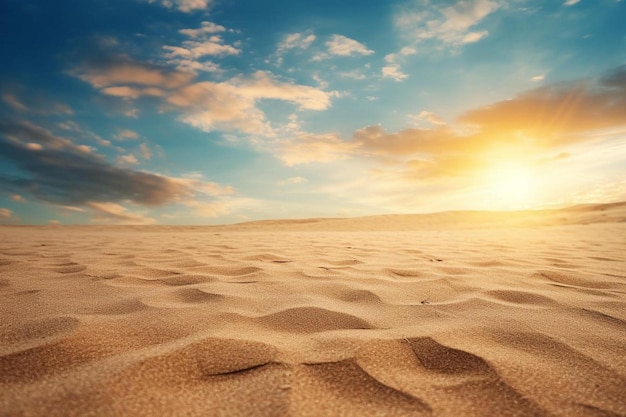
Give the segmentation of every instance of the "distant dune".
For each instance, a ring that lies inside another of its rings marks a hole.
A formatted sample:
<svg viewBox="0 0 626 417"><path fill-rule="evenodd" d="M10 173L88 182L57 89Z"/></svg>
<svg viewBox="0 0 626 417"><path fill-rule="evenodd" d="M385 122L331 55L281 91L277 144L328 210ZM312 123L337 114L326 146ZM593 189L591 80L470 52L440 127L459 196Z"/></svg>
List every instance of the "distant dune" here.
<svg viewBox="0 0 626 417"><path fill-rule="evenodd" d="M417 215L389 215L342 219L273 220L214 227L184 226L0 226L0 416L589 416L626 416L626 202L551 210L515 212L453 212Z"/></svg>
<svg viewBox="0 0 626 417"><path fill-rule="evenodd" d="M362 230L380 231L411 230L446 228L471 228L550 225L583 224L618 222L626 222L626 201L606 204L588 204L559 209L512 211L454 211L424 214L402 214L384 215L349 218L327 218L270 220L246 222L228 226L234 230L250 230L268 227L273 229L301 231L308 230L335 230L339 231Z"/></svg>

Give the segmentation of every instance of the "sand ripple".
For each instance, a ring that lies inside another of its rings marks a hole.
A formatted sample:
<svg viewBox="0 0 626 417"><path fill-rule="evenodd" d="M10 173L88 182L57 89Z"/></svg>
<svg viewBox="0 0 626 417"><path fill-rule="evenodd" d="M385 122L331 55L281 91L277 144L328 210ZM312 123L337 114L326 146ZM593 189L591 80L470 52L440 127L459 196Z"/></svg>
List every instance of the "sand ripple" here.
<svg viewBox="0 0 626 417"><path fill-rule="evenodd" d="M152 416L156 415L221 416L626 416L626 228L625 224L523 228L403 231L398 216L382 221L398 231L365 232L368 223L334 221L354 231L339 232L322 228L325 221L251 224L229 228L0 228L0 416ZM310 228L296 233L291 228Z"/></svg>

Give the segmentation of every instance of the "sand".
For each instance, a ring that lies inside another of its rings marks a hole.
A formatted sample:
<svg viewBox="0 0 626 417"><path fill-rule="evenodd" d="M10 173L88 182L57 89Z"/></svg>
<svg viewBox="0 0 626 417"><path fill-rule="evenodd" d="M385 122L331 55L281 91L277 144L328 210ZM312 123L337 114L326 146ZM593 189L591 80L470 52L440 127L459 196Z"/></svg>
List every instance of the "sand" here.
<svg viewBox="0 0 626 417"><path fill-rule="evenodd" d="M428 215L257 222L223 227L140 227L122 226L0 227L0 416L593 416L626 416L626 204L532 213L447 213Z"/></svg>

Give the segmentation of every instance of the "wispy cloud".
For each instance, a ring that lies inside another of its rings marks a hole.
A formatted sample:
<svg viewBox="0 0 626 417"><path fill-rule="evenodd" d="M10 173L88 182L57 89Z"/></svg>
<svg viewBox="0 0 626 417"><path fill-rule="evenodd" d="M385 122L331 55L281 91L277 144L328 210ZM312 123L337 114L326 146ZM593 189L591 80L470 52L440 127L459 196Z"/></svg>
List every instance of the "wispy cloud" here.
<svg viewBox="0 0 626 417"><path fill-rule="evenodd" d="M295 176L297 177L291 177L284 180L278 182L278 185L284 186L287 185L293 185L306 183L308 181L306 178L299 176Z"/></svg>
<svg viewBox="0 0 626 417"><path fill-rule="evenodd" d="M299 49L303 50L308 48L316 39L315 35L311 33L293 33L285 35L281 41L278 45L277 49L276 54L281 55L293 49Z"/></svg>
<svg viewBox="0 0 626 417"><path fill-rule="evenodd" d="M2 100L7 104L13 109L17 111L24 111L28 110L27 108L20 100L15 94L9 93L4 93L2 96Z"/></svg>
<svg viewBox="0 0 626 417"><path fill-rule="evenodd" d="M224 26L218 25L212 22L208 21L202 21L200 28L192 29L182 29L178 32L191 38L195 38L204 37L207 35L212 35L218 33L224 32L227 30Z"/></svg>
<svg viewBox="0 0 626 417"><path fill-rule="evenodd" d="M409 117L414 123L418 124L421 122L426 122L435 125L446 125L445 121L438 115L434 112L425 110L421 112L417 115L410 115Z"/></svg>
<svg viewBox="0 0 626 417"><path fill-rule="evenodd" d="M443 45L455 47L464 44L476 42L488 35L488 31L475 28L483 19L501 7L497 1L489 0L464 0L445 7L439 3L429 4L419 7L415 6L402 9L395 17L395 25L404 37L417 43L429 40L435 40Z"/></svg>
<svg viewBox="0 0 626 417"><path fill-rule="evenodd" d="M128 129L120 129L117 134L114 135L114 138L122 141L128 139L134 140L139 138L139 137L138 133Z"/></svg>
<svg viewBox="0 0 626 417"><path fill-rule="evenodd" d="M369 49L363 44L355 40L342 35L335 34L325 43L330 54L340 56L365 55L370 55L374 53L374 51Z"/></svg>
<svg viewBox="0 0 626 417"><path fill-rule="evenodd" d="M156 95L158 90L154 89L147 90L138 88L134 86L152 86L156 88L167 89L176 88L188 83L193 79L194 75L189 73L170 69L159 65L136 61L124 55L102 56L87 61L77 67L70 70L70 74L90 84L94 87L101 89L109 87L127 87L128 91L132 91L132 95L140 95L147 94ZM117 92L122 95L121 89Z"/></svg>
<svg viewBox="0 0 626 417"><path fill-rule="evenodd" d="M391 78L399 82L401 82L408 78L409 76L401 71L400 61L406 56L413 55L417 53L416 49L412 47L402 47L399 52L386 55L385 58L386 65L382 67L381 73L383 78Z"/></svg>
<svg viewBox="0 0 626 417"><path fill-rule="evenodd" d="M576 4L580 2L580 0L567 0L562 4L565 6L571 6Z"/></svg>
<svg viewBox="0 0 626 417"><path fill-rule="evenodd" d="M92 221L101 223L102 222L107 223L140 225L155 224L156 220L141 213L133 212L130 211L125 207L119 204L110 202L97 202L87 202L86 206L90 208L94 213Z"/></svg>
<svg viewBox="0 0 626 417"><path fill-rule="evenodd" d="M199 10L205 10L209 8L212 3L212 0L148 0L149 3L156 3L160 4L165 7L172 9L176 9L182 12L188 13Z"/></svg>
<svg viewBox="0 0 626 417"><path fill-rule="evenodd" d="M314 162L328 162L339 159L344 159L353 156L353 151L355 144L344 141L337 135L333 134L316 134L301 132L292 138L281 143L277 152L276 156L286 164L284 165L291 166Z"/></svg>
<svg viewBox="0 0 626 417"><path fill-rule="evenodd" d="M347 57L354 56L364 56L371 55L375 53L373 50L368 49L366 45L358 41L339 34L335 34L330 37L330 39L324 43L327 48L327 52L319 53L313 57L313 61L319 61L327 59L333 56Z"/></svg>

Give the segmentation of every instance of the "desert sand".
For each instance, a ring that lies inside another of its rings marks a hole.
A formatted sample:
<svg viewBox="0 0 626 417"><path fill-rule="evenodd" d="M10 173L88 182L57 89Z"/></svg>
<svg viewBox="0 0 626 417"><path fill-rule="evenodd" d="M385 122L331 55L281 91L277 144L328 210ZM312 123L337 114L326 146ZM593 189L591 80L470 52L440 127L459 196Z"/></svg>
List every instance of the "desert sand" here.
<svg viewBox="0 0 626 417"><path fill-rule="evenodd" d="M564 416L626 416L626 204L615 204L539 212L499 213L462 212L339 219L277 220L216 227L122 226L5 226L0 228L0 416Z"/></svg>

